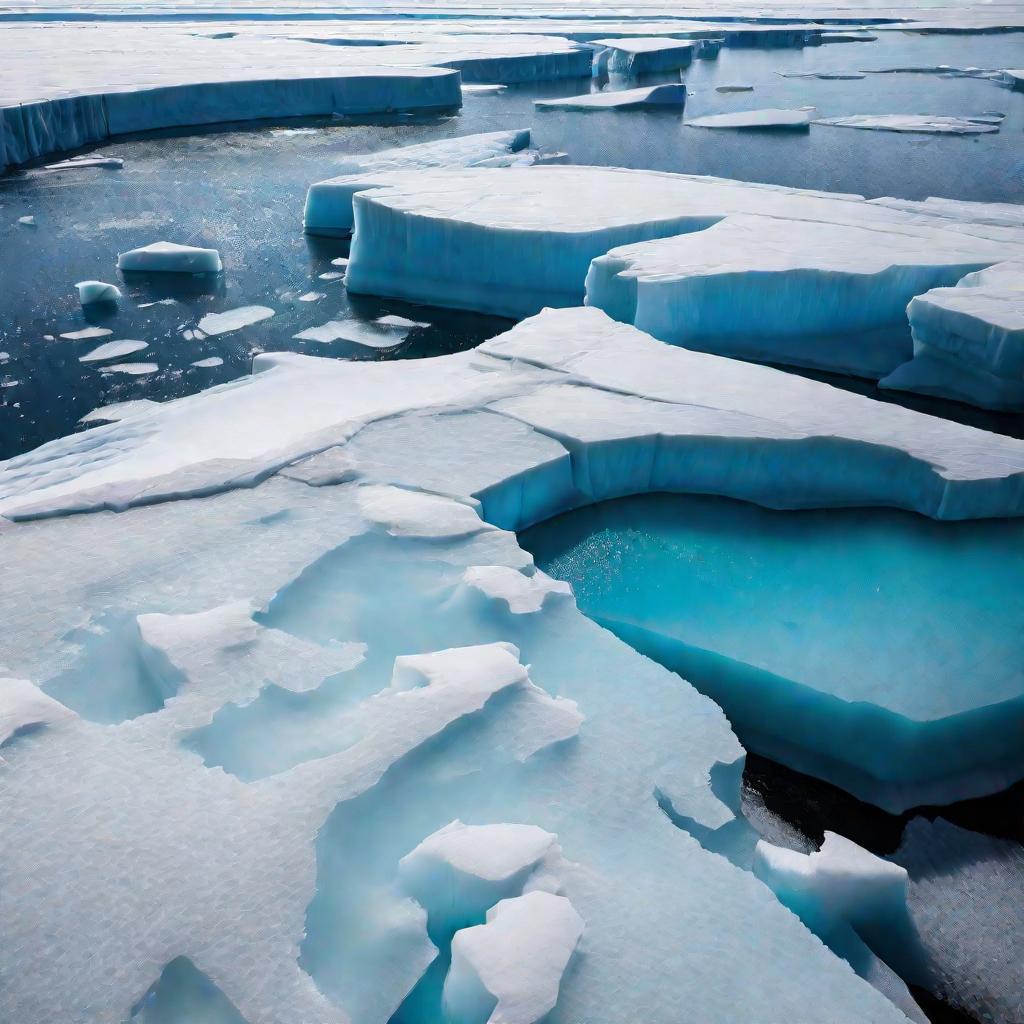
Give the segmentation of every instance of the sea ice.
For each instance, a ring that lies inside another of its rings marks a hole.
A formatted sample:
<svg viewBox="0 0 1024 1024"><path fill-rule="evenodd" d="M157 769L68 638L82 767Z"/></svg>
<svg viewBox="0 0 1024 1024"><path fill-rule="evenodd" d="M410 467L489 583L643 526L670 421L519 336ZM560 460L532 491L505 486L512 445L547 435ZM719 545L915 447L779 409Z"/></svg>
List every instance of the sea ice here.
<svg viewBox="0 0 1024 1024"><path fill-rule="evenodd" d="M325 293L311 291L298 296L298 301L306 303L314 302L326 297Z"/></svg>
<svg viewBox="0 0 1024 1024"><path fill-rule="evenodd" d="M223 365L223 359L219 357L209 357L207 358L192 362L190 365L198 368L212 368L218 366Z"/></svg>
<svg viewBox="0 0 1024 1024"><path fill-rule="evenodd" d="M322 325L304 330L293 336L297 339L313 341L321 343L328 343L340 340L367 347L383 349L394 347L406 339L407 331L384 325L378 328L364 322L355 320L330 321Z"/></svg>
<svg viewBox="0 0 1024 1024"><path fill-rule="evenodd" d="M860 80L866 78L866 73L862 72L834 72L816 71L814 72L776 72L782 77L796 79L814 79L828 81Z"/></svg>
<svg viewBox="0 0 1024 1024"><path fill-rule="evenodd" d="M988 115L969 117L926 115L869 114L815 119L815 124L871 130L933 134L977 134L998 132L1002 119Z"/></svg>
<svg viewBox="0 0 1024 1024"><path fill-rule="evenodd" d="M568 898L539 890L519 897L503 900L487 912L486 924L458 931L452 941L452 962L444 987L444 1005L454 1024L536 1024L555 1007L563 975L584 931L584 922Z"/></svg>
<svg viewBox="0 0 1024 1024"><path fill-rule="evenodd" d="M275 315L275 311L269 307L254 305L238 308L218 313L208 313L201 318L198 324L198 330L207 336L214 336L234 331L269 318Z"/></svg>
<svg viewBox="0 0 1024 1024"><path fill-rule="evenodd" d="M149 347L146 341L125 339L105 343L92 350L88 353L79 357L79 361L84 363L105 361L109 359L118 358L143 350Z"/></svg>
<svg viewBox="0 0 1024 1024"><path fill-rule="evenodd" d="M46 165L45 170L49 171L66 170L93 167L112 169L121 169L124 163L123 159L103 156L102 154L91 154L71 158Z"/></svg>
<svg viewBox="0 0 1024 1024"><path fill-rule="evenodd" d="M945 224L924 233L908 233L902 224L861 226L734 214L703 231L621 247L595 259L587 276L587 302L665 341L721 354L814 367L876 379L892 371L912 354L906 326L905 304L930 288L953 284L965 274L998 261L1007 246L961 234Z"/></svg>
<svg viewBox="0 0 1024 1024"><path fill-rule="evenodd" d="M754 91L754 86L750 85L725 85L716 87L716 92L725 93L730 93L749 92Z"/></svg>
<svg viewBox="0 0 1024 1024"><path fill-rule="evenodd" d="M219 273L223 268L219 252L215 249L197 247L168 242L160 241L118 255L117 267L123 271L192 273Z"/></svg>
<svg viewBox="0 0 1024 1024"><path fill-rule="evenodd" d="M512 614L529 614L540 611L549 597L571 597L572 591L568 583L552 579L540 571L528 576L514 569L502 566L474 566L467 570L463 577L463 582L493 600L502 601Z"/></svg>
<svg viewBox="0 0 1024 1024"><path fill-rule="evenodd" d="M807 130L810 123L810 112L803 110L789 110L767 108L762 109L710 115L688 120L685 125L692 127L730 129L758 129Z"/></svg>
<svg viewBox="0 0 1024 1024"><path fill-rule="evenodd" d="M24 226L36 226L36 223L34 215L23 215L18 218L18 223Z"/></svg>
<svg viewBox="0 0 1024 1024"><path fill-rule="evenodd" d="M106 374L111 373L125 374L131 376L140 376L150 374L159 371L159 365L151 362L140 362L136 363L121 363L108 365L101 367L101 372Z"/></svg>
<svg viewBox="0 0 1024 1024"><path fill-rule="evenodd" d="M675 39L663 37L637 37L594 39L590 45L610 50L610 56L607 62L607 70L612 73L630 76L685 68L689 66L700 46L700 41Z"/></svg>
<svg viewBox="0 0 1024 1024"><path fill-rule="evenodd" d="M60 338L73 341L89 339L108 336L114 332L110 329L93 326L76 331L60 334Z"/></svg>
<svg viewBox="0 0 1024 1024"><path fill-rule="evenodd" d="M913 358L883 380L883 387L922 392L994 409L1024 409L1024 259L1015 259L966 276L954 287L937 288L914 297L907 308L914 348Z"/></svg>
<svg viewBox="0 0 1024 1024"><path fill-rule="evenodd" d="M665 84L625 90L608 90L557 99L534 100L534 106L539 110L564 110L584 112L610 110L659 109L682 110L685 104L686 90L683 84Z"/></svg>
<svg viewBox="0 0 1024 1024"><path fill-rule="evenodd" d="M140 399L114 403L99 407L89 412L78 421L82 423L101 423L118 422L133 416L146 413L159 407L160 403L149 399Z"/></svg>
<svg viewBox="0 0 1024 1024"><path fill-rule="evenodd" d="M97 302L118 302L122 296L121 290L114 285L99 281L85 281L76 283L80 303L84 305Z"/></svg>
<svg viewBox="0 0 1024 1024"><path fill-rule="evenodd" d="M425 328L430 326L430 322L419 321L415 321L396 315L387 315L376 318L374 322L382 327L410 329L417 328Z"/></svg>
<svg viewBox="0 0 1024 1024"><path fill-rule="evenodd" d="M348 234L353 228L352 203L354 193L387 183L389 172L405 169L479 165L495 158L512 158L516 156L532 161L529 151L530 133L528 129L470 135L386 150L371 154L348 156L339 165L340 176L312 184L307 192L303 224L306 231L313 234Z"/></svg>

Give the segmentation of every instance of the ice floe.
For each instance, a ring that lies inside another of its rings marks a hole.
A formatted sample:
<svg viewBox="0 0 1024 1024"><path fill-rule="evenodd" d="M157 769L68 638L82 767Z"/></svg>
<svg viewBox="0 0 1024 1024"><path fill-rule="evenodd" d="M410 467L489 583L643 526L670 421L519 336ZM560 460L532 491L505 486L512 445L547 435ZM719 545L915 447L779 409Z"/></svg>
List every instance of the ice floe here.
<svg viewBox="0 0 1024 1024"><path fill-rule="evenodd" d="M108 336L114 333L112 329L95 326L61 334L60 338L73 341L89 339Z"/></svg>
<svg viewBox="0 0 1024 1024"><path fill-rule="evenodd" d="M219 252L215 249L198 247L163 241L159 241L118 255L117 266L122 271L187 273L216 273L222 271L223 267Z"/></svg>
<svg viewBox="0 0 1024 1024"><path fill-rule="evenodd" d="M666 84L623 90L608 90L557 99L534 100L534 106L539 110L599 111L616 110L653 109L682 110L686 100L686 90L684 84Z"/></svg>
<svg viewBox="0 0 1024 1024"><path fill-rule="evenodd" d="M409 330L382 323L379 327L356 320L344 320L342 321L330 321L322 325L306 329L293 336L297 339L325 343L344 341L365 347L385 349L394 347L404 341Z"/></svg>
<svg viewBox="0 0 1024 1024"><path fill-rule="evenodd" d="M714 129L770 129L803 131L808 129L810 122L810 113L805 110L791 110L771 108L709 115L692 119L686 122L687 126Z"/></svg>
<svg viewBox="0 0 1024 1024"><path fill-rule="evenodd" d="M104 423L117 422L124 419L149 412L159 407L160 403L149 399L139 399L113 403L96 408L80 418L79 423Z"/></svg>
<svg viewBox="0 0 1024 1024"><path fill-rule="evenodd" d="M115 303L121 299L122 293L117 286L99 281L91 280L79 282L75 285L78 293L80 304L85 305L98 302Z"/></svg>
<svg viewBox="0 0 1024 1024"><path fill-rule="evenodd" d="M198 323L198 329L203 335L212 336L228 333L267 319L275 315L275 311L268 307L257 305L240 307L222 312L205 314Z"/></svg>
<svg viewBox="0 0 1024 1024"><path fill-rule="evenodd" d="M607 71L630 76L685 68L690 65L701 45L700 41L676 39L661 37L637 37L596 39L590 45L610 50L610 56L607 61Z"/></svg>
<svg viewBox="0 0 1024 1024"><path fill-rule="evenodd" d="M151 362L138 362L136 363L121 363L106 365L100 368L102 373L107 374L121 374L131 376L140 376L152 374L159 370L159 364Z"/></svg>
<svg viewBox="0 0 1024 1024"><path fill-rule="evenodd" d="M857 129L932 134L949 134L960 135L998 132L1002 118L989 115L981 115L974 117L923 115L870 114L815 119L815 124Z"/></svg>
<svg viewBox="0 0 1024 1024"><path fill-rule="evenodd" d="M139 340L125 339L108 342L97 347L86 354L79 357L79 361L85 363L98 362L121 357L149 348L148 342Z"/></svg>
<svg viewBox="0 0 1024 1024"><path fill-rule="evenodd" d="M497 158L532 162L532 156L527 149L530 142L529 129L478 134L413 145L370 154L346 157L339 168L340 176L312 184L307 193L303 223L304 229L311 234L348 234L353 227L352 198L355 193L386 183L389 172L406 169L452 166L474 166Z"/></svg>
<svg viewBox="0 0 1024 1024"><path fill-rule="evenodd" d="M212 368L223 365L224 360L220 357L210 357L192 362L190 365L197 368Z"/></svg>

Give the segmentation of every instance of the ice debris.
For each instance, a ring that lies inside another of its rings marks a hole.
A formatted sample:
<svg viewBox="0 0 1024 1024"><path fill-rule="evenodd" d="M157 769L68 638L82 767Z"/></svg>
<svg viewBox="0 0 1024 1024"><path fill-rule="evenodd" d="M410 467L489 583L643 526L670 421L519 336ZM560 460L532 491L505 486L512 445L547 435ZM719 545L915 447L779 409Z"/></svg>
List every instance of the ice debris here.
<svg viewBox="0 0 1024 1024"><path fill-rule="evenodd" d="M392 348L405 340L408 331L385 325L378 327L356 320L330 321L322 325L306 329L293 336L297 339L326 343L340 340L371 348Z"/></svg>
<svg viewBox="0 0 1024 1024"><path fill-rule="evenodd" d="M998 132L1002 118L986 115L970 117L923 115L867 114L815 119L815 124L858 129L927 134L951 134L960 135Z"/></svg>
<svg viewBox="0 0 1024 1024"><path fill-rule="evenodd" d="M24 226L35 227L36 223L34 215L23 215L18 218L18 223Z"/></svg>
<svg viewBox="0 0 1024 1024"><path fill-rule="evenodd" d="M107 374L114 373L132 376L140 376L150 374L159 371L159 365L151 362L140 362L138 363L121 363L104 366L101 368L101 372Z"/></svg>
<svg viewBox="0 0 1024 1024"><path fill-rule="evenodd" d="M94 326L75 331L61 334L60 338L73 341L89 339L108 336L114 332L111 329Z"/></svg>
<svg viewBox="0 0 1024 1024"><path fill-rule="evenodd" d="M100 302L115 303L121 299L122 293L117 286L104 282L91 280L79 282L75 286L78 292L79 300L82 305Z"/></svg>
<svg viewBox="0 0 1024 1024"><path fill-rule="evenodd" d="M169 242L159 241L118 255L117 267L123 271L190 273L219 273L223 268L220 255L216 249L196 247Z"/></svg>
<svg viewBox="0 0 1024 1024"><path fill-rule="evenodd" d="M221 357L210 357L192 362L190 365L197 368L213 368L222 365L224 361Z"/></svg>
<svg viewBox="0 0 1024 1024"><path fill-rule="evenodd" d="M198 323L198 329L204 336L214 336L237 330L269 318L275 315L275 311L271 308L259 305L251 305L216 313L205 314Z"/></svg>
<svg viewBox="0 0 1024 1024"><path fill-rule="evenodd" d="M105 157L101 154L90 154L71 158L46 165L45 170L49 171L68 170L93 167L112 169L121 169L124 164L123 158Z"/></svg>

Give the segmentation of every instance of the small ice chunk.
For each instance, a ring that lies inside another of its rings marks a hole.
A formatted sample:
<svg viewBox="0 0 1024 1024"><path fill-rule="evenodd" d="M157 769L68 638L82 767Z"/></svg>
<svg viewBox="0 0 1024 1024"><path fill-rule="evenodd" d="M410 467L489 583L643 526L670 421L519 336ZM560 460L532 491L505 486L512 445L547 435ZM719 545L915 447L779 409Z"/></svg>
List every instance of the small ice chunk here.
<svg viewBox="0 0 1024 1024"><path fill-rule="evenodd" d="M63 333L59 336L63 339L76 341L108 336L114 332L110 329L93 326L74 332Z"/></svg>
<svg viewBox="0 0 1024 1024"><path fill-rule="evenodd" d="M750 85L736 84L738 85L725 85L716 87L716 92L723 93L733 93L754 91L754 86Z"/></svg>
<svg viewBox="0 0 1024 1024"><path fill-rule="evenodd" d="M429 322L416 321L395 315L386 315L376 319L374 322L383 327L388 327L409 329L418 328L425 328L431 326Z"/></svg>
<svg viewBox="0 0 1024 1024"><path fill-rule="evenodd" d="M76 283L80 304L85 305L92 303L103 302L113 303L118 301L122 296L121 290L114 285L99 281L91 280Z"/></svg>
<svg viewBox="0 0 1024 1024"><path fill-rule="evenodd" d="M125 339L108 342L99 346L88 353L79 357L79 361L84 363L91 362L97 362L122 357L148 348L148 342L140 340Z"/></svg>
<svg viewBox="0 0 1024 1024"><path fill-rule="evenodd" d="M493 94L507 91L507 85L501 84L492 84L476 83L478 84L463 83L461 87L463 95L472 95Z"/></svg>
<svg viewBox="0 0 1024 1024"><path fill-rule="evenodd" d="M828 81L860 80L866 78L866 73L860 72L834 72L808 71L806 72L777 72L781 77L793 79L814 79Z"/></svg>
<svg viewBox="0 0 1024 1024"><path fill-rule="evenodd" d="M535 100L533 105L540 110L551 110L555 109L579 111L614 110L627 110L649 108L684 108L686 94L685 85L670 83L666 84L626 90L613 90L591 93L557 99Z"/></svg>
<svg viewBox="0 0 1024 1024"><path fill-rule="evenodd" d="M198 330L207 336L224 334L261 321L275 315L275 311L268 307L257 305L250 305L218 313L210 313L203 316L198 324Z"/></svg>
<svg viewBox="0 0 1024 1024"><path fill-rule="evenodd" d="M319 273L318 278L325 281L332 281L344 279L345 275L343 272L337 271Z"/></svg>
<svg viewBox="0 0 1024 1024"><path fill-rule="evenodd" d="M223 364L223 359L220 357L211 357L192 362L190 365L197 368L211 368L219 366Z"/></svg>
<svg viewBox="0 0 1024 1024"><path fill-rule="evenodd" d="M452 538L469 536L493 528L481 520L472 507L455 500L438 495L383 485L367 485L359 488L358 499L361 512L367 520L385 527L391 536L431 538Z"/></svg>
<svg viewBox="0 0 1024 1024"><path fill-rule="evenodd" d="M391 348L405 340L407 331L383 327L377 328L372 325L353 320L345 321L330 321L322 325L304 330L293 336L297 339L326 343L341 340L355 344L378 349Z"/></svg>
<svg viewBox="0 0 1024 1024"><path fill-rule="evenodd" d="M150 411L159 407L161 403L148 399L138 399L108 404L97 408L80 418L79 423L94 423L119 422L134 416Z"/></svg>
<svg viewBox="0 0 1024 1024"><path fill-rule="evenodd" d="M11 359L10 354L5 351L0 351L0 364L5 363Z"/></svg>
<svg viewBox="0 0 1024 1024"><path fill-rule="evenodd" d="M339 257L331 260L331 265L334 266L343 268L347 267L349 263L349 259L345 257Z"/></svg>
<svg viewBox="0 0 1024 1024"><path fill-rule="evenodd" d="M118 254L117 268L123 271L196 273L219 273L223 268L220 254L216 249L196 247L163 241L159 241L149 245Z"/></svg>
<svg viewBox="0 0 1024 1024"><path fill-rule="evenodd" d="M871 114L817 119L815 124L867 130L876 130L911 133L938 134L974 134L998 132L1001 119L988 115L969 117L926 115Z"/></svg>
<svg viewBox="0 0 1024 1024"><path fill-rule="evenodd" d="M34 215L25 215L18 218L18 223L27 226L36 226Z"/></svg>
<svg viewBox="0 0 1024 1024"><path fill-rule="evenodd" d="M177 300L172 298L165 298L163 299L144 303L140 303L137 308L142 309L149 308L156 305L173 305L177 304Z"/></svg>
<svg viewBox="0 0 1024 1024"><path fill-rule="evenodd" d="M713 129L765 129L807 131L810 124L810 111L772 108L761 109L704 116L687 121L686 126Z"/></svg>
<svg viewBox="0 0 1024 1024"><path fill-rule="evenodd" d="M584 930L584 922L566 897L536 890L519 897L503 900L488 912L485 924L457 931L452 942L452 963L443 988L445 1009L454 1024L534 1024L546 1016L556 1004L562 978Z"/></svg>
<svg viewBox="0 0 1024 1024"><path fill-rule="evenodd" d="M20 732L36 727L50 725L65 719L75 717L74 712L43 692L29 680L18 678L0 678L0 746L4 745Z"/></svg>
<svg viewBox="0 0 1024 1024"><path fill-rule="evenodd" d="M158 371L159 365L155 363L147 362L142 362L138 363L120 363L102 367L101 372L106 373L116 373L136 376L147 375Z"/></svg>
<svg viewBox="0 0 1024 1024"><path fill-rule="evenodd" d="M318 301L321 299L326 297L325 293L321 293L313 291L309 291L298 297L298 301L306 303Z"/></svg>
<svg viewBox="0 0 1024 1024"><path fill-rule="evenodd" d="M553 579L539 570L532 576L528 576L509 566L491 565L487 566L472 566L467 568L462 578L464 583L496 601L504 601L512 614L528 614L540 611L549 595L572 597L572 587L566 582Z"/></svg>
<svg viewBox="0 0 1024 1024"><path fill-rule="evenodd" d="M93 167L113 169L119 169L123 167L124 161L119 158L107 157L100 154L94 154L70 158L45 166L45 170L51 171Z"/></svg>

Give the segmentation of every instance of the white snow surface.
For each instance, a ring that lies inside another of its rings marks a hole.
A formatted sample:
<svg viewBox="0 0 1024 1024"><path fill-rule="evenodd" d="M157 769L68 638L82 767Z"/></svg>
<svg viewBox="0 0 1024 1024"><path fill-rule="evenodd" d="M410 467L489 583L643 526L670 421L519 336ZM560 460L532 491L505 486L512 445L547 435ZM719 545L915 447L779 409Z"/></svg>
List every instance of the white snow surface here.
<svg viewBox="0 0 1024 1024"><path fill-rule="evenodd" d="M25 679L0 677L0 749L20 733L33 728L51 725L75 717L70 710L38 689L33 683Z"/></svg>
<svg viewBox="0 0 1024 1024"><path fill-rule="evenodd" d="M554 1009L562 977L584 931L584 921L567 898L539 890L515 898L504 900L488 911L486 924L460 930L452 941L452 962L445 982L444 1003L453 1024L534 1024Z"/></svg>
<svg viewBox="0 0 1024 1024"><path fill-rule="evenodd" d="M194 273L216 273L223 269L219 252L215 249L198 247L163 241L159 241L118 255L117 266L122 271Z"/></svg>

